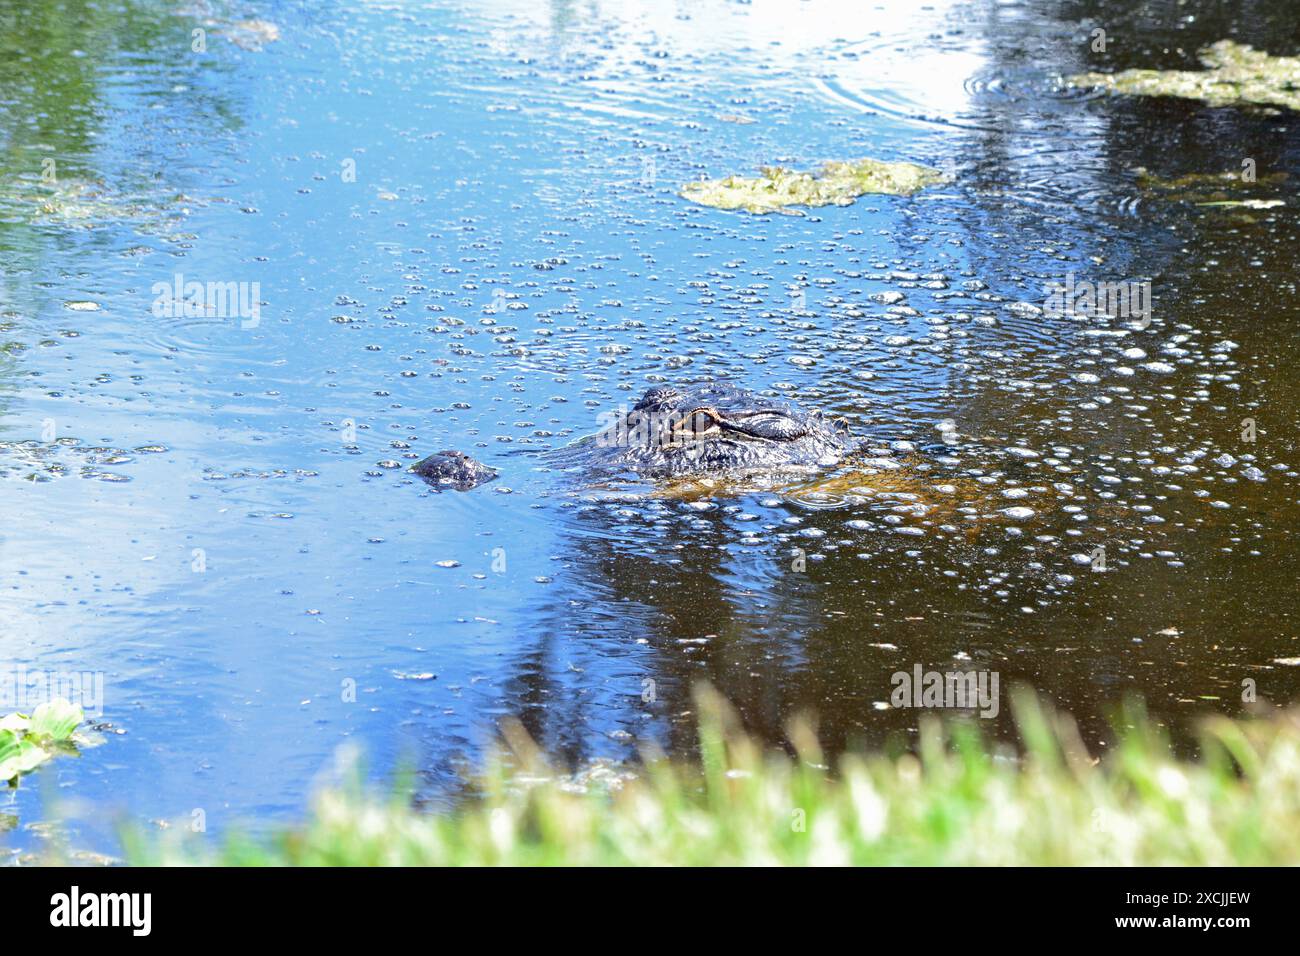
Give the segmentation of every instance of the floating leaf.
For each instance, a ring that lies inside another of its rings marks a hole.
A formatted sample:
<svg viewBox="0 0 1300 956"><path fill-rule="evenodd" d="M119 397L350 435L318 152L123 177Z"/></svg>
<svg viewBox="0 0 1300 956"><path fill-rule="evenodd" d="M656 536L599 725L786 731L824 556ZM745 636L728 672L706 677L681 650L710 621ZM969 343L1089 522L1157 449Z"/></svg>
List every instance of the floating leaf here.
<svg viewBox="0 0 1300 956"><path fill-rule="evenodd" d="M18 776L31 770L49 758L51 754L28 737L22 736L11 730L0 731L0 781L11 781Z"/></svg>
<svg viewBox="0 0 1300 956"><path fill-rule="evenodd" d="M77 727L84 718L83 709L62 698L38 705L30 717L20 713L13 713L0 717L0 782L12 782L19 776L35 768L53 755L52 750L74 751L76 747L70 742Z"/></svg>
<svg viewBox="0 0 1300 956"><path fill-rule="evenodd" d="M58 698L52 701L39 705L34 711L30 722L29 733L39 737L47 737L55 741L65 741L71 739L74 729L84 720L84 714L81 708L62 698Z"/></svg>
<svg viewBox="0 0 1300 956"><path fill-rule="evenodd" d="M30 725L30 718L20 713L11 713L0 718L0 731L10 730L16 733L26 732Z"/></svg>

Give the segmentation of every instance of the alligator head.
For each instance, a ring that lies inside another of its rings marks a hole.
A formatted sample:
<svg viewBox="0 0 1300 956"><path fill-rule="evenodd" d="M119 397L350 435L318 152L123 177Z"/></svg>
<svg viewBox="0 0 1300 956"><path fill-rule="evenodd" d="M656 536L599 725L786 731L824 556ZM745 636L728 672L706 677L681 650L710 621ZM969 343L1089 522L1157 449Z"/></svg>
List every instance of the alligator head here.
<svg viewBox="0 0 1300 956"><path fill-rule="evenodd" d="M757 474L809 473L838 464L857 444L843 419L831 419L818 410L806 411L784 401L766 398L726 383L703 383L679 388L660 386L650 388L632 408L606 414L605 427L596 434L548 455L551 462L566 471L583 473L596 480L631 474L651 480L694 476L740 478ZM467 490L495 477L497 472L458 452L444 451L418 462L411 470L436 487Z"/></svg>
<svg viewBox="0 0 1300 956"><path fill-rule="evenodd" d="M806 411L786 402L761 397L741 388L721 383L706 383L681 388L651 387L632 409L621 414L586 445L593 463L605 469L631 471L648 478L802 470L809 471L837 464L854 445L844 420L828 418L819 411Z"/></svg>

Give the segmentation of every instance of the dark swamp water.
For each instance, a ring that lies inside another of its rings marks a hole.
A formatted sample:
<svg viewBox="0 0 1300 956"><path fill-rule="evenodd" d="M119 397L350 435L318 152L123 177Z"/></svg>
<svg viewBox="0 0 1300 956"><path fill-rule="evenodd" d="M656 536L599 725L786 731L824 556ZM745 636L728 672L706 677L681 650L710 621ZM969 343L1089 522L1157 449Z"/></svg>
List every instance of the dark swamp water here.
<svg viewBox="0 0 1300 956"><path fill-rule="evenodd" d="M51 763L4 799L11 851L40 848L53 805L70 818L74 845L113 853L116 815L175 820L203 808L209 830L294 818L340 744L359 743L375 771L413 764L422 802L445 803L504 717L515 716L565 767L634 760L643 741L684 756L693 750L691 684L706 678L737 703L750 730L777 744L792 713L814 709L828 746L907 739L919 712L888 707L894 671L963 668L997 672L1004 703L989 732L1011 733L1006 688L1023 681L1078 715L1091 740L1104 740L1106 708L1134 692L1176 730L1203 713L1240 713L1244 679L1275 704L1297 696L1296 592L1297 115L1184 100L1103 96L1062 88L1061 75L1142 66L1195 69L1197 49L1227 36L1285 56L1300 51L1300 18L1293 3L613 3L0 2L0 665L102 675L106 744ZM827 410L908 463L900 474L785 492L614 500L572 492L538 454L589 433L651 385L719 378ZM875 196L793 217L714 211L677 196L690 179L865 156L928 163L952 180L909 198ZM1075 277L1152 283L1149 325L1044 312L1046 285ZM185 279L258 284L259 316L156 316L153 285ZM436 493L398 467L450 446L502 469L498 481L466 494ZM1138 170L1166 180L1239 171L1251 159L1256 182L1155 187ZM1283 200L1270 208L1211 205L1225 198Z"/></svg>

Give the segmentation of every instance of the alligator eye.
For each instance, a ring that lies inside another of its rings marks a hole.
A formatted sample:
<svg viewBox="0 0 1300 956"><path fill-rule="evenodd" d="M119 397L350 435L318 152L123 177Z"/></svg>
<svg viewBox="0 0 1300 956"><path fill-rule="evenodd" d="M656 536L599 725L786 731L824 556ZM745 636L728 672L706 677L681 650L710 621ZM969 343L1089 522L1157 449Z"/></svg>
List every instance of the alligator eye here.
<svg viewBox="0 0 1300 956"><path fill-rule="evenodd" d="M674 435L684 437L688 436L699 437L720 428L721 417L715 410L701 406L688 413L672 427Z"/></svg>

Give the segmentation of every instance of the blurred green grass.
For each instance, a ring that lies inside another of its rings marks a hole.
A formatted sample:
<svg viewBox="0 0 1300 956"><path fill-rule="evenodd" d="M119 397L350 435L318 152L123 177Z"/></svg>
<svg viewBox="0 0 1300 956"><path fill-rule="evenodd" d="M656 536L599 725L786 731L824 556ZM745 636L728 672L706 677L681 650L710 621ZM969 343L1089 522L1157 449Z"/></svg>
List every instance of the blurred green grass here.
<svg viewBox="0 0 1300 956"><path fill-rule="evenodd" d="M916 752L897 756L844 754L832 774L808 724L792 724L790 735L797 757L765 750L741 733L731 707L709 690L699 691L702 759L692 766L653 758L631 779L616 787L574 788L571 779L549 773L540 754L517 726L504 728L507 746L479 783L483 793L446 814L420 814L400 799L368 795L355 783L320 792L305 823L261 840L235 835L216 848L191 837L133 831L126 836L129 861L137 864L310 865L1272 865L1300 863L1300 712L1247 720L1208 719L1201 726L1199 754L1193 761L1175 757L1163 732L1135 705L1127 705L1116 744L1103 761L1090 756L1071 719L1022 692L1012 700L1021 741L1018 751L985 742L972 721L925 720Z"/></svg>

